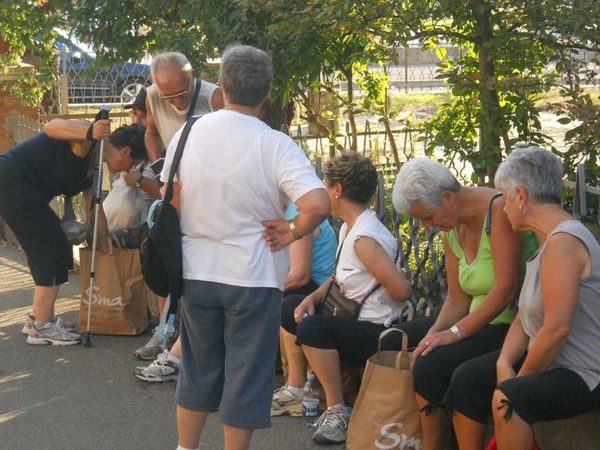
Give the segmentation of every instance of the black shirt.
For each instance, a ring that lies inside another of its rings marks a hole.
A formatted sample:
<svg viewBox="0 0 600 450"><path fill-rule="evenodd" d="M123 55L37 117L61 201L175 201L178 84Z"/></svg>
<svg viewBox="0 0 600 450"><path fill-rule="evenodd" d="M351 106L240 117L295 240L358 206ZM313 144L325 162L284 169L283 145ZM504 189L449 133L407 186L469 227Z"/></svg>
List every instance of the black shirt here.
<svg viewBox="0 0 600 450"><path fill-rule="evenodd" d="M23 177L31 184L41 189L48 197L48 201L55 196L63 194L72 196L92 186L92 177L88 176L92 151L85 157L79 157L73 153L70 142L52 139L43 132L1 154L0 158L7 158L18 165L22 170Z"/></svg>

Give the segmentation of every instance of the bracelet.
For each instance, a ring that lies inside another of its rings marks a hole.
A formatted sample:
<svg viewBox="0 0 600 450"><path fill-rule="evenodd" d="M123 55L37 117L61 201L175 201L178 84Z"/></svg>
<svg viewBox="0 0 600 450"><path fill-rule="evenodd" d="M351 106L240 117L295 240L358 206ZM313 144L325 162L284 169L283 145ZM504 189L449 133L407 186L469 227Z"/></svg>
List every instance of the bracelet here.
<svg viewBox="0 0 600 450"><path fill-rule="evenodd" d="M302 237L297 231L295 227L295 225L293 221L288 222L288 223L291 235L292 235L294 241L296 241L302 239L303 235Z"/></svg>
<svg viewBox="0 0 600 450"><path fill-rule="evenodd" d="M462 340L464 338L462 333L460 329L457 324L455 324L450 327L450 331L460 339L458 340Z"/></svg>
<svg viewBox="0 0 600 450"><path fill-rule="evenodd" d="M93 142L97 141L93 138L93 131L94 123L91 124L87 131L86 136L86 140Z"/></svg>

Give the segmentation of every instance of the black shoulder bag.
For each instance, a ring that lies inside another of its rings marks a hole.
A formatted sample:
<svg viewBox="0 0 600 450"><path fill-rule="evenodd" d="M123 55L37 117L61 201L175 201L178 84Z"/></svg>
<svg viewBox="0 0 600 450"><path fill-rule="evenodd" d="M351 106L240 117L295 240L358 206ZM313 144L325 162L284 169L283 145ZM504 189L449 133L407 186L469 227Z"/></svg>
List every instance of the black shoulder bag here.
<svg viewBox="0 0 600 450"><path fill-rule="evenodd" d="M184 127L177 146L170 171L164 199L154 210L152 219L155 223L141 247L142 275L149 288L158 295L165 297L170 295L171 299L168 314L176 314L178 301L182 294L183 284L182 253L182 246L180 224L176 208L171 203L173 196L173 181L182 157L183 151L191 128L199 116L189 118Z"/></svg>
<svg viewBox="0 0 600 450"><path fill-rule="evenodd" d="M323 299L319 305L318 309L322 315L336 317L351 319L358 319L363 305L370 296L382 286L378 282L366 295L361 301L357 302L345 296L337 283L335 274L343 246L343 241L337 254L333 273L329 287Z"/></svg>

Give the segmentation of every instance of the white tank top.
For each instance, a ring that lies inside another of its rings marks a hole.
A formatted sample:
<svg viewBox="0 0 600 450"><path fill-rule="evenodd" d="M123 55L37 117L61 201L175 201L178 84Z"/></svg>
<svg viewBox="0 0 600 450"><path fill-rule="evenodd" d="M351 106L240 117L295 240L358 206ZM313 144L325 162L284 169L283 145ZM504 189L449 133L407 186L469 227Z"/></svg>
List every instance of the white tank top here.
<svg viewBox="0 0 600 450"><path fill-rule="evenodd" d="M338 249L342 247L336 271L336 278L342 292L349 298L358 302L363 300L366 295L375 287L378 282L367 270L356 255L354 245L357 239L363 236L369 237L377 241L383 248L393 261L396 257L397 247L397 241L387 228L378 220L374 212L368 209L358 217L347 236L347 225L343 224L340 230ZM392 299L384 288L380 287L367 298L362 307L358 320L367 321L388 326L394 320L400 317L405 302L398 302Z"/></svg>
<svg viewBox="0 0 600 450"><path fill-rule="evenodd" d="M182 111L177 109L167 101L160 98L160 92L157 86L154 84L147 89L147 97L151 112L156 126L159 132L165 149L167 148L174 135L183 125L186 119L189 107ZM215 84L202 80L199 94L195 106L194 111L192 115L203 115L212 112L211 99L214 91L219 87ZM195 79L190 95L193 95L197 81Z"/></svg>

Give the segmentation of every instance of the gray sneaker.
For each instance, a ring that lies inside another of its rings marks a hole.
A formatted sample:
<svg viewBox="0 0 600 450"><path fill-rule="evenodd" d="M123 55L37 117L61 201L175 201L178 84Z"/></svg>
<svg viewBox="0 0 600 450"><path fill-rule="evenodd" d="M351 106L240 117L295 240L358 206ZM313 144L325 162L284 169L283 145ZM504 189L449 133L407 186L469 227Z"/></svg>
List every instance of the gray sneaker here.
<svg viewBox="0 0 600 450"><path fill-rule="evenodd" d="M288 415L293 416L302 416L302 398L295 396L292 392L288 390L288 386L287 384L274 391L270 416L277 416Z"/></svg>
<svg viewBox="0 0 600 450"><path fill-rule="evenodd" d="M145 345L141 347L134 351L133 356L138 359L143 360L148 360L153 361L165 350L165 346L164 346L160 337L153 335Z"/></svg>
<svg viewBox="0 0 600 450"><path fill-rule="evenodd" d="M76 345L80 343L81 336L62 326L59 321L55 320L47 322L44 326L38 327L34 323L27 328L28 336L26 342L32 345L44 345L67 346Z"/></svg>
<svg viewBox="0 0 600 450"><path fill-rule="evenodd" d="M164 350L148 367L140 366L135 369L135 375L138 379L152 383L157 382L161 382L176 381L178 376L179 368L179 364L169 359L169 350Z"/></svg>
<svg viewBox="0 0 600 450"><path fill-rule="evenodd" d="M314 441L321 444L338 443L344 442L346 439L348 425L352 411L351 407L340 405L336 405L329 408L322 414L317 423L317 427L318 427L313 436Z"/></svg>
<svg viewBox="0 0 600 450"><path fill-rule="evenodd" d="M55 316L53 320L57 321L59 325L73 332L76 332L77 326L76 324L65 320L59 316ZM31 314L27 314L25 323L21 331L23 335L29 335L28 328L32 326L35 321L35 317Z"/></svg>

